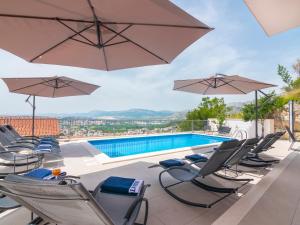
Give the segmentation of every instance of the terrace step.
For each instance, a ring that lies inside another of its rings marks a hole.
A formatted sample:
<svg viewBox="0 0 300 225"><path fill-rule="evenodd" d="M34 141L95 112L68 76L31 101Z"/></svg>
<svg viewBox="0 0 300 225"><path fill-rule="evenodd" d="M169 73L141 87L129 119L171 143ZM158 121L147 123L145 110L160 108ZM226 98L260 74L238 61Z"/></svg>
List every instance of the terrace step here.
<svg viewBox="0 0 300 225"><path fill-rule="evenodd" d="M300 153L291 153L269 173L242 198L213 223L213 225L250 225L254 224L265 225L295 225L300 224L300 179L298 179L300 167Z"/></svg>

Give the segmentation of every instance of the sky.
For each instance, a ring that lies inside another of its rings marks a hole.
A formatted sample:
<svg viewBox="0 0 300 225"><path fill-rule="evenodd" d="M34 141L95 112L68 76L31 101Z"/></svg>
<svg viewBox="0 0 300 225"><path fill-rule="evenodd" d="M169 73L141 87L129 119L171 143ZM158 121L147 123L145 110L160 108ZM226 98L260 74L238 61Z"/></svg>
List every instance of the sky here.
<svg viewBox="0 0 300 225"><path fill-rule="evenodd" d="M71 97L54 99L44 98L37 98L37 114L52 113L63 113L86 112L94 110L124 110L134 108L142 108L156 110L165 110L180 111L193 109L199 104L203 96L194 94L173 91L173 81L179 79L202 78L218 73L247 76L248 78L278 85L277 92L283 84L277 74L277 64L286 65L291 70L291 66L299 57L300 47L299 42L300 28L291 30L268 38L242 0L235 1L231 0L173 0L171 1L204 23L215 29L189 47L170 64L114 71L110 72L72 67L35 64L28 63L14 55L0 49L0 77L66 76L102 86L90 96ZM0 99L1 103L0 114L11 115L23 115L31 113L31 107L25 102L26 96L10 93L4 83L0 80ZM253 94L248 95L224 96L226 103L248 101L254 98Z"/></svg>

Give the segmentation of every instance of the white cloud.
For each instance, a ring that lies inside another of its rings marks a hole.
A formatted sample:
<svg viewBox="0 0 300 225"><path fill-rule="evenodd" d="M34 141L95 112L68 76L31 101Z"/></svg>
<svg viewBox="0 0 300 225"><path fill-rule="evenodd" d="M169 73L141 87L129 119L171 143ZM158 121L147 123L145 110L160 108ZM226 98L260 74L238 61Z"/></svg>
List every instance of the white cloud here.
<svg viewBox="0 0 300 225"><path fill-rule="evenodd" d="M58 66L40 65L30 64L10 54L0 51L2 77L31 76L45 76L62 75L97 84L103 86L90 96L53 99L37 98L38 113L53 112L83 112L93 110L115 110L133 108L141 108L182 110L194 108L199 102L202 96L180 92L173 91L173 80L182 79L205 77L218 72L228 74L239 74L267 82L280 84L280 80L276 73L276 67L278 63L290 65L297 57L299 47L284 45L278 47L278 43L288 41L291 37L286 37L274 39L267 39L263 35L253 33L253 30L259 30L256 23L247 21L254 18L242 14L246 9L237 10L232 8L232 1L206 0L174 0L174 2L182 7L202 21L216 28L190 47L174 60L172 64L109 72L103 72L99 71ZM0 114L22 114L31 112L30 107L24 103L25 96L8 93L4 84L0 81L0 91L1 107ZM254 96L226 96L227 101L251 100ZM236 7L243 7L239 2Z"/></svg>

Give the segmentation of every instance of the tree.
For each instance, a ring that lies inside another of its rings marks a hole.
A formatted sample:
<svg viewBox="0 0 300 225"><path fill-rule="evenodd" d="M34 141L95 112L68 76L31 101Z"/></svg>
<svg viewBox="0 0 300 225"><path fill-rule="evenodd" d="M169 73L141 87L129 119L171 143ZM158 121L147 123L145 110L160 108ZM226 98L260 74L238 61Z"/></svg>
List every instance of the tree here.
<svg viewBox="0 0 300 225"><path fill-rule="evenodd" d="M184 120L180 126L181 130L189 130L190 126L190 122L188 121L204 121L202 122L197 123L197 128L203 128L204 125L205 127L205 121L210 118L216 118L218 121L218 125L221 126L224 122L226 118L226 116L230 109L226 105L223 98L214 98L204 97L198 107L187 113L185 122Z"/></svg>
<svg viewBox="0 0 300 225"><path fill-rule="evenodd" d="M293 64L293 68L296 73L298 76L299 78L300 76L300 59L297 59L295 64Z"/></svg>
<svg viewBox="0 0 300 225"><path fill-rule="evenodd" d="M273 92L268 95L269 96L264 96L258 99L258 107L259 105L258 112L258 118L263 128L265 118L266 119L275 119L276 117L280 117L281 112L284 108L287 102L287 100L281 96L277 95L273 90ZM256 110L255 105L254 103L250 103L244 105L241 110L242 111L243 119L246 121L251 121L256 119Z"/></svg>
<svg viewBox="0 0 300 225"><path fill-rule="evenodd" d="M293 66L294 72L296 73L297 77L296 79L293 79L293 75L283 66L282 65L278 65L278 74L282 79L282 81L287 85L282 89L286 90L283 96L288 102L290 100L299 101L300 97L300 60L299 58Z"/></svg>

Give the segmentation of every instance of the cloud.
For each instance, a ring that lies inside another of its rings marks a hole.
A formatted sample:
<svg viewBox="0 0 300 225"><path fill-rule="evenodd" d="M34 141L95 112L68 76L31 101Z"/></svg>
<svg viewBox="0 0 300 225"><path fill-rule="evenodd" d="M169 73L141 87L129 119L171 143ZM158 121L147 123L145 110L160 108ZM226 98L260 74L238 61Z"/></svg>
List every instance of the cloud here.
<svg viewBox="0 0 300 225"><path fill-rule="evenodd" d="M187 49L169 65L150 66L140 68L108 72L59 66L31 64L4 51L0 51L2 77L31 76L51 76L58 75L69 76L76 79L97 84L103 86L90 96L74 97L55 99L37 98L38 113L55 112L84 112L92 110L116 110L132 108L145 108L161 110L165 109L176 110L184 110L192 108L199 104L202 96L193 94L173 91L173 81L177 79L199 78L208 76L216 73L235 74L245 75L250 78L272 83L282 84L276 73L276 68L278 63L286 65L292 64L297 57L299 51L297 31L290 35L285 35L272 39L267 38L241 1L233 4L231 0L220 1L216 0L174 0L173 2L201 20L216 29L206 35ZM24 103L25 96L8 93L6 86L1 81L0 86L1 107L0 114L23 114L31 112L31 108ZM253 99L253 95L245 96L226 96L226 102L249 100ZM289 45L286 43L295 43Z"/></svg>

